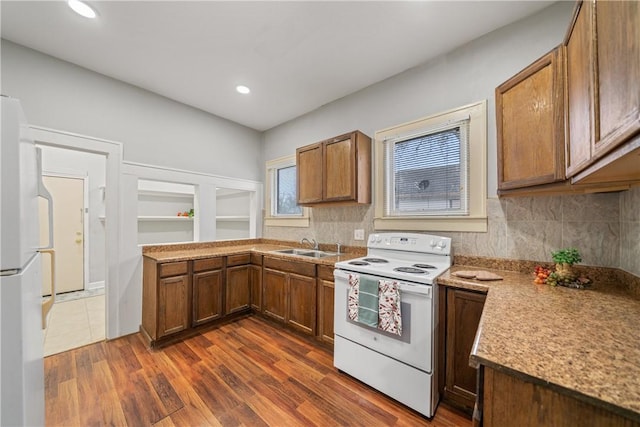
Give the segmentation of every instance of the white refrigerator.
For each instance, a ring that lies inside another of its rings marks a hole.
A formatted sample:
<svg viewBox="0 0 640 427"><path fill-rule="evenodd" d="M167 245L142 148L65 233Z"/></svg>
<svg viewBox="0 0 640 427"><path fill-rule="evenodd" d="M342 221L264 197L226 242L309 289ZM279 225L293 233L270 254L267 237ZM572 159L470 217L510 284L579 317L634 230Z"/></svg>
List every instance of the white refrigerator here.
<svg viewBox="0 0 640 427"><path fill-rule="evenodd" d="M0 191L0 401L0 426L44 426L44 374L42 318L42 273L39 234L38 196L49 196L42 183L39 156L19 101L10 97L0 96L1 100ZM50 235L49 244L54 244Z"/></svg>

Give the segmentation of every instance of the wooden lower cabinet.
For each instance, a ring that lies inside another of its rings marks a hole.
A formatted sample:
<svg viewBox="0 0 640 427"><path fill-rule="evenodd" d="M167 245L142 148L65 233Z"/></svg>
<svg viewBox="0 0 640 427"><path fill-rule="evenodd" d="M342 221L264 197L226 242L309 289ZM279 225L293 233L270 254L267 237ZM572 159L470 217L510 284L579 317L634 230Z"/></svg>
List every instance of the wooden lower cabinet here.
<svg viewBox="0 0 640 427"><path fill-rule="evenodd" d="M192 324L195 326L217 319L223 316L223 301L222 297L223 285L223 269L201 272L193 274L193 317Z"/></svg>
<svg viewBox="0 0 640 427"><path fill-rule="evenodd" d="M303 276L295 274L289 274L288 283L286 319L287 324L295 329L310 335L316 335L316 278Z"/></svg>
<svg viewBox="0 0 640 427"><path fill-rule="evenodd" d="M262 267L263 261L263 256L258 254L252 253L251 256L251 263L249 272L250 292L250 307L256 312L262 312L262 277L263 271Z"/></svg>
<svg viewBox="0 0 640 427"><path fill-rule="evenodd" d="M257 312L262 312L262 266L256 265L251 265L249 271L250 293L250 305L253 310Z"/></svg>
<svg viewBox="0 0 640 427"><path fill-rule="evenodd" d="M453 404L469 412L473 410L476 401L477 377L477 370L469 366L469 359L486 297L486 294L449 287L441 287L440 292L446 291L445 321L444 330L441 326L440 333L444 333L445 341L445 359L443 400Z"/></svg>
<svg viewBox="0 0 640 427"><path fill-rule="evenodd" d="M334 342L334 287L333 266L318 265L317 292L318 292L317 301L317 335L319 340L332 346Z"/></svg>
<svg viewBox="0 0 640 427"><path fill-rule="evenodd" d="M192 302L193 306L192 321L192 326L196 326L222 317L224 313L223 306L224 263L225 263L224 257L214 257L210 258L193 260L192 289Z"/></svg>
<svg viewBox="0 0 640 427"><path fill-rule="evenodd" d="M190 278L189 263L185 261L160 263L152 259L143 257L143 286L142 319L141 329L150 341L154 341L189 328L190 311Z"/></svg>
<svg viewBox="0 0 640 427"><path fill-rule="evenodd" d="M227 267L226 274L226 306L225 313L229 314L249 309L250 305L250 265L241 265L243 266Z"/></svg>
<svg viewBox="0 0 640 427"><path fill-rule="evenodd" d="M244 253L246 254L229 255L226 260L225 301L225 314L231 314L243 311L248 310L250 306L250 285L249 281L250 261L250 253Z"/></svg>
<svg viewBox="0 0 640 427"><path fill-rule="evenodd" d="M533 383L506 373L495 370L482 365L483 378L482 426L487 427L518 426L539 427L545 426L568 427L578 426L585 427L636 427L640 426L639 422L631 420L611 411L552 389L544 385Z"/></svg>
<svg viewBox="0 0 640 427"><path fill-rule="evenodd" d="M285 324L303 333L316 336L316 302L317 298L316 281L316 264L264 256L263 265L263 314Z"/></svg>
<svg viewBox="0 0 640 427"><path fill-rule="evenodd" d="M185 330L189 327L189 315L188 311L189 289L189 277L185 275L178 276L160 279L158 283L158 330L157 337L159 338Z"/></svg>
<svg viewBox="0 0 640 427"><path fill-rule="evenodd" d="M264 268L263 277L263 290L262 294L263 298L263 311L264 315L285 323L286 307L286 301L285 294L287 287L287 282L288 274L284 272L267 268Z"/></svg>

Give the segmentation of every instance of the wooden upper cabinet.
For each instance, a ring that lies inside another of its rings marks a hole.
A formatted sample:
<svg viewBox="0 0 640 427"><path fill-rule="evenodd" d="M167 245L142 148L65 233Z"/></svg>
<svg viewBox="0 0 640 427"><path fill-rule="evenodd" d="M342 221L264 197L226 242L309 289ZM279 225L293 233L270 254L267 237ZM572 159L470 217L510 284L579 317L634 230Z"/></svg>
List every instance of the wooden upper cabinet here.
<svg viewBox="0 0 640 427"><path fill-rule="evenodd" d="M640 4L636 1L591 1L578 2L573 20L566 37L567 87L567 176L572 178L572 183L607 183L640 180L640 168L637 163L640 151L640 50Z"/></svg>
<svg viewBox="0 0 640 427"><path fill-rule="evenodd" d="M322 176L322 159L323 145L318 143L297 149L296 155L297 173L297 188L298 204L305 204L321 202L323 197Z"/></svg>
<svg viewBox="0 0 640 427"><path fill-rule="evenodd" d="M591 1L579 3L575 10L573 22L565 39L566 51L567 89L566 93L567 111L567 124L566 173L569 178L587 166L591 158L591 148L597 132L593 104L594 92L593 65L595 56L594 52L593 5Z"/></svg>
<svg viewBox="0 0 640 427"><path fill-rule="evenodd" d="M349 135L331 141L327 141L324 145L323 169L325 174L323 199L329 201L355 200L357 180L356 173L356 140Z"/></svg>
<svg viewBox="0 0 640 427"><path fill-rule="evenodd" d="M599 138L595 143L594 152L595 156L607 153L628 139L628 137L640 131L640 3L636 1L600 1L595 4L597 43L597 91L599 127Z"/></svg>
<svg viewBox="0 0 640 427"><path fill-rule="evenodd" d="M296 150L298 205L312 205L328 203L349 204L371 204L371 138L358 131L354 131L328 140L302 147Z"/></svg>
<svg viewBox="0 0 640 427"><path fill-rule="evenodd" d="M564 120L563 99L564 95L563 74L563 48L559 46L496 88L496 105L498 164L498 189L504 190L551 183L564 180Z"/></svg>

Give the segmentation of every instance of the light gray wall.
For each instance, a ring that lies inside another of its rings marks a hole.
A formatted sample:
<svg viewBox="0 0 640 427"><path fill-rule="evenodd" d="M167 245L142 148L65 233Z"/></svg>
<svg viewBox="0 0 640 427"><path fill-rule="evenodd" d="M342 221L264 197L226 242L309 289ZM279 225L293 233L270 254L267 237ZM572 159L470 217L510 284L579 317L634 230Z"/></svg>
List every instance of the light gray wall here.
<svg viewBox="0 0 640 427"><path fill-rule="evenodd" d="M121 142L124 147L124 160L244 179L261 180L262 159L260 134L256 131L133 86L24 47L2 39L1 50L1 93L20 99L30 124Z"/></svg>
<svg viewBox="0 0 640 427"><path fill-rule="evenodd" d="M531 17L497 30L428 63L395 76L268 131L264 133L265 148L265 160L293 154L296 147L315 142L357 129L372 137L375 131L468 104L484 99L488 99L488 193L490 197L496 194L497 183L494 91L496 87L517 72L562 42L573 10L573 2L559 2ZM382 62L385 52L380 52Z"/></svg>
<svg viewBox="0 0 640 427"><path fill-rule="evenodd" d="M453 238L453 248L458 254L543 261L550 261L550 252L562 247L573 246L581 249L584 264L622 268L640 276L640 259L638 215L639 189L621 193L547 197L497 199L497 157L494 90L497 86L562 42L573 12L574 2L559 2L535 15L495 31L421 66L395 76L268 131L263 136L265 143L265 160L293 154L297 147L357 129L371 136L378 130L484 99L488 99L488 204L488 233L436 232ZM265 227L264 237L297 241L304 237L312 237L324 243L337 243L362 246L365 242L353 240L354 229L365 229L365 236L373 232L373 207L324 207L311 209L311 224L309 228Z"/></svg>

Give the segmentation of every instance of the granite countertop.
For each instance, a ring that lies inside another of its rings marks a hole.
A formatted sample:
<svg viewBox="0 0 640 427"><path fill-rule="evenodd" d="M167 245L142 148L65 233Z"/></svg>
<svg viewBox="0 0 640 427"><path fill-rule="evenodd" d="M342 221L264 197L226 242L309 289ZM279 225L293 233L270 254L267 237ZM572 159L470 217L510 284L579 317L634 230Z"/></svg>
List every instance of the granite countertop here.
<svg viewBox="0 0 640 427"><path fill-rule="evenodd" d="M636 420L640 420L640 300L615 281L596 281L591 288L584 290L533 284L533 274L456 265L438 278L438 283L488 293L469 362L474 366L482 364L555 389ZM451 273L461 270L485 270L499 274L505 280L488 282L459 278Z"/></svg>
<svg viewBox="0 0 640 427"><path fill-rule="evenodd" d="M256 253L282 259L293 259L312 263L332 266L337 262L348 260L362 256L361 254L356 252L318 258L289 254L283 254L275 253L272 251L295 247L299 248L299 246L293 246L285 244L263 243L259 241L248 243L244 243L241 241L229 242L221 245L198 247L198 245L168 245L143 248L143 256L150 258L158 262L171 262L205 258L217 256L222 256L246 253Z"/></svg>

